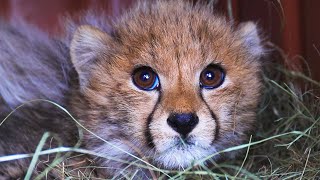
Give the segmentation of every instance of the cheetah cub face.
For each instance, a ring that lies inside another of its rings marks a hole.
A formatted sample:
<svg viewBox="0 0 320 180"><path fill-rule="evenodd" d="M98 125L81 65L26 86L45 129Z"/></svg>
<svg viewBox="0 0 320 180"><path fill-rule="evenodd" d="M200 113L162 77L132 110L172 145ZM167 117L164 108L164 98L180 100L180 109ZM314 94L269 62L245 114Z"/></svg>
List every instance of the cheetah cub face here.
<svg viewBox="0 0 320 180"><path fill-rule="evenodd" d="M86 147L100 153L127 160L131 158L125 151L135 155L147 158L155 165L171 169L178 169L187 167L194 162L224 149L246 142L248 134L253 128L255 119L255 113L260 93L261 83L259 77L260 66L259 57L264 52L254 23L244 23L236 27L225 19L212 13L208 8L197 5L191 5L182 1L160 1L153 4L142 4L125 15L113 25L111 34L91 26L81 26L75 33L71 47L71 58L79 75L80 89L73 101L74 109L82 123L93 132L118 148L98 139L90 133L85 133L85 143ZM104 165L108 164L111 160L105 160ZM217 155L212 158L217 159L221 156ZM227 156L234 156L233 152Z"/></svg>

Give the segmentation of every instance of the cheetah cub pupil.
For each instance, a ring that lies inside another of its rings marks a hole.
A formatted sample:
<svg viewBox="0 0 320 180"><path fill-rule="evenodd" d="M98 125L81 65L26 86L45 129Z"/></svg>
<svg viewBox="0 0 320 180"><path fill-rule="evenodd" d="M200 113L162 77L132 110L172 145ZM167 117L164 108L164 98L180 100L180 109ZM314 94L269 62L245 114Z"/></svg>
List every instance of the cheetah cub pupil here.
<svg viewBox="0 0 320 180"><path fill-rule="evenodd" d="M189 167L195 162L227 148L239 145L246 142L254 126L257 106L260 94L261 81L259 77L261 63L259 59L263 53L263 48L255 23L247 22L236 26L204 4L192 4L187 1L178 0L140 2L113 23L109 23L106 17L89 12L79 22L67 21L64 37L51 37L28 25L21 28L17 25L4 24L0 29L0 34L6 41L0 40L0 74L4 74L4 80L0 87L0 111L9 113L11 108L29 100L40 98L52 100L69 110L83 126L90 131L84 130L81 147L110 158L94 157L96 166L106 167L99 170L103 176L113 176L117 174L117 168L125 168L128 164L113 159L120 159L131 162L136 161L135 157L139 157L160 168L177 170ZM6 128L6 134L1 132L0 155L33 152L43 132L50 131L60 136L64 146L73 146L78 139L75 123L55 107L40 102L26 105L26 110L14 114L0 129ZM22 160L14 163L0 164L0 174L18 178L20 170L13 172L12 167L28 167L29 160ZM17 124L21 124L19 134L13 130ZM225 156L233 158L237 152L228 152ZM224 155L214 155L211 160L219 160ZM23 143L15 139L21 136L25 138ZM11 143L17 143L16 147L6 148ZM131 166L128 170L135 168Z"/></svg>

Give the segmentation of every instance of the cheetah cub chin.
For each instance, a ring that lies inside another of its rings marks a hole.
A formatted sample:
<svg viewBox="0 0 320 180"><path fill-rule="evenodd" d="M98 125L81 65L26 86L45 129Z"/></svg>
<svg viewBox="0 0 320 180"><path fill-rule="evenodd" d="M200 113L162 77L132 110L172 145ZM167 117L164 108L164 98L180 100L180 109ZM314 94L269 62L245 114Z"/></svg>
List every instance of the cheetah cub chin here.
<svg viewBox="0 0 320 180"><path fill-rule="evenodd" d="M261 68L260 57L265 53L255 24L251 22L243 23L237 26L214 12L209 6L199 3L193 4L188 1L176 0L159 1L141 2L112 23L104 15L91 11L75 22L69 19L65 22L65 36L61 37L50 36L29 25L1 22L0 33L0 73L2 77L0 88L0 110L2 119L16 106L33 99L49 99L66 108L84 127L81 147L101 155L103 157L93 157L97 166L105 167L99 170L106 176L112 176L118 173L117 168L136 169L122 161L142 163L135 158L138 157L159 168L179 170L190 166L197 161L212 157L208 162L236 156L236 152L229 152L222 155L214 154L227 148L239 145L248 141L248 136L254 128L256 112L260 94L261 82L259 75ZM33 153L44 131L53 132L64 146L72 146L78 141L77 128L72 120L58 108L44 102L28 104L8 118L0 128L0 154ZM25 159L14 162L0 163L0 175L18 177L19 172L26 172L30 160Z"/></svg>

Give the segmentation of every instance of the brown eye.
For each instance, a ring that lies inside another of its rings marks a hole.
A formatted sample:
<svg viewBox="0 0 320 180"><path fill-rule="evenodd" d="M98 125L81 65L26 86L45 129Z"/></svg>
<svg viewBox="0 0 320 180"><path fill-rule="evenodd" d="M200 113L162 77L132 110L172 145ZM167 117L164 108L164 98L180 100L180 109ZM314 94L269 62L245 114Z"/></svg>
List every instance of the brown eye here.
<svg viewBox="0 0 320 180"><path fill-rule="evenodd" d="M132 77L133 82L139 89L147 91L150 91L158 88L160 84L159 78L157 74L149 67L144 66L137 69L133 72Z"/></svg>
<svg viewBox="0 0 320 180"><path fill-rule="evenodd" d="M216 65L210 65L204 69L201 73L200 78L200 87L202 88L209 89L213 89L218 87L221 86L224 81L225 77L225 75L224 71L220 66Z"/></svg>

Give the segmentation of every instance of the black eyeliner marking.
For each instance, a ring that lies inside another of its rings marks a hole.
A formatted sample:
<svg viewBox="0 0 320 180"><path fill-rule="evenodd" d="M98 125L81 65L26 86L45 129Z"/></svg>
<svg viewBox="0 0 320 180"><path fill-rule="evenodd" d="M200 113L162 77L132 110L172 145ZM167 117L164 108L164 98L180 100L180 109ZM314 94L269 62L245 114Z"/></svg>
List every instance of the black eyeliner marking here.
<svg viewBox="0 0 320 180"><path fill-rule="evenodd" d="M220 126L219 121L217 117L214 113L210 108L210 107L206 101L204 99L202 95L201 90L200 93L199 93L202 100L204 102L208 109L211 115L211 116L214 120L216 124L215 136L213 141L216 141L219 137Z"/></svg>
<svg viewBox="0 0 320 180"><path fill-rule="evenodd" d="M147 144L150 148L154 148L155 147L152 136L150 131L149 126L152 121L154 113L160 102L161 98L161 91L159 91L159 95L156 103L152 111L149 115L147 119L146 127L145 130L145 134L147 141L148 144Z"/></svg>

